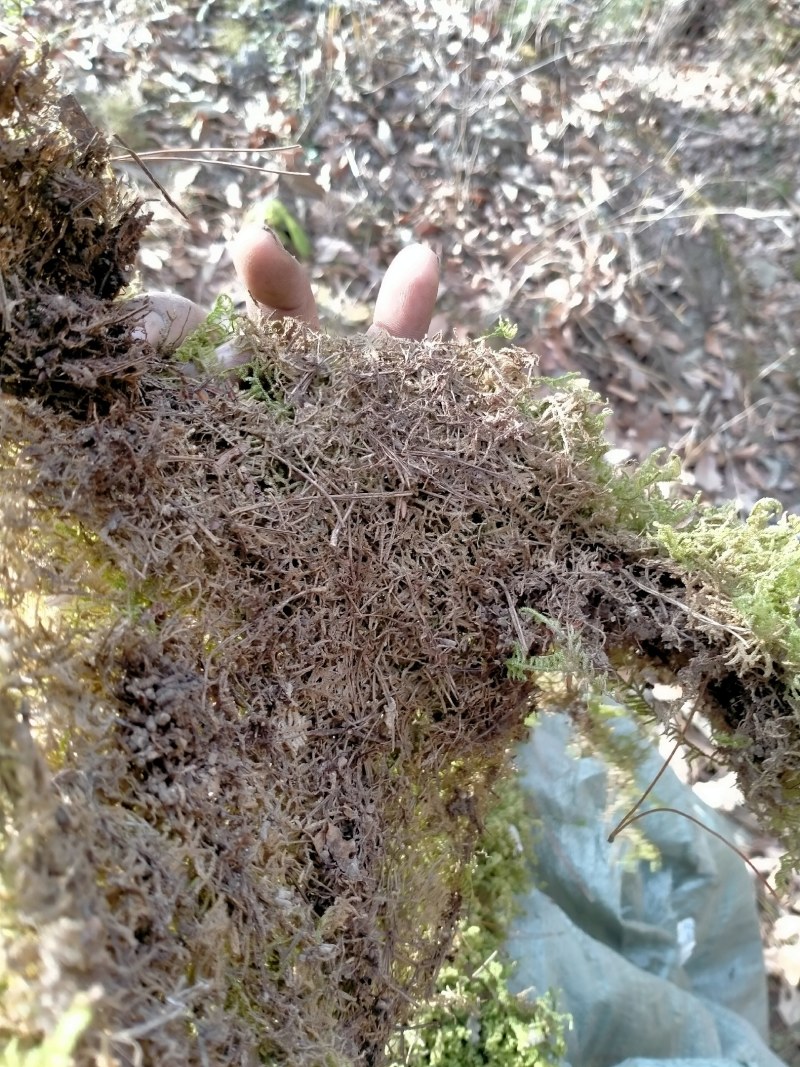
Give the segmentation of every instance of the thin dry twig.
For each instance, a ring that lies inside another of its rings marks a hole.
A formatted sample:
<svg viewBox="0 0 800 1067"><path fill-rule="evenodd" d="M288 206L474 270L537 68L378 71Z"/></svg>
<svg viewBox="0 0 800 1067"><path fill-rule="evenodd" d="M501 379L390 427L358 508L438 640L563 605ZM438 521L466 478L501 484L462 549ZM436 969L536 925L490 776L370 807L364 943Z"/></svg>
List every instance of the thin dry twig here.
<svg viewBox="0 0 800 1067"><path fill-rule="evenodd" d="M175 201L159 180L155 177L140 157L117 133L114 138L123 146L149 179L160 191L169 205L175 209L188 223L190 219L183 210Z"/></svg>
<svg viewBox="0 0 800 1067"><path fill-rule="evenodd" d="M154 158L149 156L149 162L182 162L213 166L225 167L242 170L253 171L265 174L273 174L295 176L310 176L308 171L297 171L264 167L215 159L195 159L179 155L163 155ZM137 156L135 160L141 164L141 156Z"/></svg>
<svg viewBox="0 0 800 1067"><path fill-rule="evenodd" d="M301 145L293 144L283 147L266 148L196 147L149 149L139 153L140 158L153 159L166 155L170 156L177 152L183 155L197 154L206 155L213 155L222 154L226 155L243 154L253 155L272 154L301 149ZM125 160L128 156L111 156L109 162L115 162Z"/></svg>

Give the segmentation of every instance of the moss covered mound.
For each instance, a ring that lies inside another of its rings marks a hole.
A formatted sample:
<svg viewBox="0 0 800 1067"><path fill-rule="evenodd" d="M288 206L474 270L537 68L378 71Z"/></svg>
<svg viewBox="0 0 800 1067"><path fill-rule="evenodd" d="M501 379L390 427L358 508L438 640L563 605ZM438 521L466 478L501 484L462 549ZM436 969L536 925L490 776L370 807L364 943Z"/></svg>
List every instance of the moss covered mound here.
<svg viewBox="0 0 800 1067"><path fill-rule="evenodd" d="M0 524L0 810L3 820L0 1035L36 1047L85 992L93 1013L75 1052L78 1064L380 1064L387 1041L432 984L459 916L463 882L491 790L534 702L537 658L553 653L554 634L568 635L588 670L634 677L647 666L676 679L737 742L728 755L762 808L778 811L798 782L796 676L753 632L711 572L672 562L646 525L664 511L638 480L607 468L596 399L577 383L541 383L528 353L435 343L330 339L291 325L248 329L253 359L244 376L195 376L134 339L125 305L112 301L134 254L143 216L106 170L107 148L76 108L46 84L46 69L17 54L0 57L0 273Z"/></svg>

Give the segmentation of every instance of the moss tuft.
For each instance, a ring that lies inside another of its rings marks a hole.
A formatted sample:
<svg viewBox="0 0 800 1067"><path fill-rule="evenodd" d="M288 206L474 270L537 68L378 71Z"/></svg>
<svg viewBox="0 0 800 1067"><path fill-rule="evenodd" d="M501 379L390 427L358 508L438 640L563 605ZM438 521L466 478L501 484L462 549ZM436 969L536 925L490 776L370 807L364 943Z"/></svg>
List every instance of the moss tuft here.
<svg viewBox="0 0 800 1067"><path fill-rule="evenodd" d="M523 790L512 776L496 786L497 799L490 809L473 861L464 904L465 918L459 923L451 956L439 972L433 997L416 1012L390 1049L390 1067L558 1067L566 1051L564 1032L570 1020L557 1010L556 998L551 993L533 1000L524 994L512 994L508 987L514 964L504 955L503 944L519 898L533 878L529 861L532 836L531 816L527 810Z"/></svg>
<svg viewBox="0 0 800 1067"><path fill-rule="evenodd" d="M764 498L756 504L746 521L742 522L732 506L704 510L686 528L661 523L655 526L655 535L673 558L688 570L708 575L720 592L727 596L765 649L786 674L789 691L797 702L797 710L800 717L800 516L785 514L779 501Z"/></svg>

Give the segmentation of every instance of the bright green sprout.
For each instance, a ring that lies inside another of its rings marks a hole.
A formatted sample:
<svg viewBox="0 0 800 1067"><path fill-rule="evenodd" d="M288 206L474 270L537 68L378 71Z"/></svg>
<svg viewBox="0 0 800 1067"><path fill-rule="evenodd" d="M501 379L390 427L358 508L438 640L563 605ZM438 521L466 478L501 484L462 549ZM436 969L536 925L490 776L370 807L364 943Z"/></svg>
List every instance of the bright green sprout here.
<svg viewBox="0 0 800 1067"><path fill-rule="evenodd" d="M501 316L491 331L484 335L486 338L495 338L510 342L514 340L518 332L518 325Z"/></svg>
<svg viewBox="0 0 800 1067"><path fill-rule="evenodd" d="M258 225L266 224L278 237L288 249L300 259L309 259L312 254L311 242L297 219L280 200L274 198L256 202L245 214L245 221Z"/></svg>

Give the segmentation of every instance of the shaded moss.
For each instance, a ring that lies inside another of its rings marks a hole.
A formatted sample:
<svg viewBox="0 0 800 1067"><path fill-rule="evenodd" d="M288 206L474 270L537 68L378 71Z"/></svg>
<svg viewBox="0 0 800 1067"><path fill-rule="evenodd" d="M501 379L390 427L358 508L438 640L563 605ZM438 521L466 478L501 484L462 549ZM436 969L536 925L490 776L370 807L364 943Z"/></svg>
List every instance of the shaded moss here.
<svg viewBox="0 0 800 1067"><path fill-rule="evenodd" d="M497 800L492 804L466 883L465 917L457 928L452 954L439 972L434 997L419 1009L390 1048L391 1067L558 1067L566 1051L564 1033L570 1019L558 1011L555 997L550 993L533 1001L524 994L511 994L508 983L515 967L502 948L511 921L518 909L518 899L533 880L529 859L532 837L531 817L526 808L525 795L515 778L508 778L496 787Z"/></svg>

